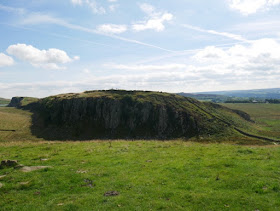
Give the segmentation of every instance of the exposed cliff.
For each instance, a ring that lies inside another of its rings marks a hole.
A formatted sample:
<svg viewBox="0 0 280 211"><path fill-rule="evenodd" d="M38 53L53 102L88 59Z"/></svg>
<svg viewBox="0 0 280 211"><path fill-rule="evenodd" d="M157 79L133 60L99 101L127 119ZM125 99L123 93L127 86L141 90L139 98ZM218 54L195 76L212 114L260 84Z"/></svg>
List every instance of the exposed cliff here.
<svg viewBox="0 0 280 211"><path fill-rule="evenodd" d="M227 119L232 123L237 124L236 119L241 119L237 114L223 107L215 108L215 106L202 103L194 99L172 94L151 92L110 90L108 91L93 91L76 94L67 94L54 96L34 101L21 107L33 111L33 123L32 130L38 137L42 137L46 139L75 140L80 140L100 138L123 139L155 139L186 138L203 135L220 135L226 133L235 133L230 126L226 123L212 115L211 112L215 111Z"/></svg>
<svg viewBox="0 0 280 211"><path fill-rule="evenodd" d="M21 105L21 101L25 98L23 97L13 97L8 105L8 107L14 107L19 108Z"/></svg>
<svg viewBox="0 0 280 211"><path fill-rule="evenodd" d="M26 97L13 97L8 105L8 107L11 107L22 108L30 104L31 103L33 103L39 100L38 98Z"/></svg>

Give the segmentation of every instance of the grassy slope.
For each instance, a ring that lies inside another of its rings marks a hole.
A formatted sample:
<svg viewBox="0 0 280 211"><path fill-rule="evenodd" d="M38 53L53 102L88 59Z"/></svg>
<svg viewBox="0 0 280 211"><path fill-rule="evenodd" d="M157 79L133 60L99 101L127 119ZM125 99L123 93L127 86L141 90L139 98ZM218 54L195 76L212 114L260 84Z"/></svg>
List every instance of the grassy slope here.
<svg viewBox="0 0 280 211"><path fill-rule="evenodd" d="M37 138L33 136L30 130L31 122L31 116L32 114L30 112L14 108L4 107L0 107L0 138L0 142L15 141L35 140L39 140ZM11 131L1 131L2 130L15 130L15 132Z"/></svg>
<svg viewBox="0 0 280 211"><path fill-rule="evenodd" d="M257 134L261 135L275 138L280 139L280 104L221 104L228 107L232 109L237 109L242 110L248 113L257 124L255 126L256 130L255 130Z"/></svg>
<svg viewBox="0 0 280 211"><path fill-rule="evenodd" d="M5 105L9 104L10 100L8 99L0 98L0 106L1 104Z"/></svg>
<svg viewBox="0 0 280 211"><path fill-rule="evenodd" d="M49 169L26 173L11 169L0 170L0 175L7 174L0 182L4 185L0 191L0 204L1 210L128 210L215 210L280 210L280 184L279 171L280 147L258 147L240 146L225 144L202 144L187 142L146 142L142 141L132 142L119 141L113 142L111 148L108 142L96 142L14 143L0 143L0 159L18 159L22 164L33 166L42 165L53 166ZM112 197L105 197L104 193L108 191L118 191L121 195ZM49 159L41 162L41 157ZM89 181L92 181L92 187L88 186ZM20 184L22 181L29 184Z"/></svg>

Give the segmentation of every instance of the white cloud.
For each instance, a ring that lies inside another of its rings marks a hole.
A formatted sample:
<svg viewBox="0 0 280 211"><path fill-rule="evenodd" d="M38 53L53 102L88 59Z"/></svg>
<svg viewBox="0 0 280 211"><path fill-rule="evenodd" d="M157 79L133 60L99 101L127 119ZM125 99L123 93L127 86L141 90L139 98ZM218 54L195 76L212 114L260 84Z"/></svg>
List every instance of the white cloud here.
<svg viewBox="0 0 280 211"><path fill-rule="evenodd" d="M165 27L164 23L172 20L173 19L173 15L171 13L165 12L157 12L153 6L145 3L140 5L140 9L145 13L147 14L146 20L135 23L132 25L132 29L135 31L141 31L150 29L160 32L158 31L162 31L166 28Z"/></svg>
<svg viewBox="0 0 280 211"><path fill-rule="evenodd" d="M108 67L114 69L124 70L128 70L145 71L159 70L164 71L173 71L179 69L186 69L188 66L185 64L179 64L173 63L175 64L171 64L153 65L133 65L115 64L106 64L103 66Z"/></svg>
<svg viewBox="0 0 280 211"><path fill-rule="evenodd" d="M93 13L98 14L105 14L106 12L105 8L104 7L99 5L95 0L71 0L72 4L74 5L78 5L80 6L85 5L89 7L92 11Z"/></svg>
<svg viewBox="0 0 280 211"><path fill-rule="evenodd" d="M104 25L100 25L97 27L97 31L101 32L102 33L116 34L120 34L126 31L127 31L127 26L125 25L108 24L102 24Z"/></svg>
<svg viewBox="0 0 280 211"><path fill-rule="evenodd" d="M85 68L85 70L84 68L82 72L86 74L90 74L91 72L89 69Z"/></svg>
<svg viewBox="0 0 280 211"><path fill-rule="evenodd" d="M109 5L109 10L112 12L116 11L116 9L120 6L117 4L113 4Z"/></svg>
<svg viewBox="0 0 280 211"><path fill-rule="evenodd" d="M95 90L117 88L131 90L148 90L172 92L194 92L203 91L226 90L240 89L267 88L275 88L279 83L280 73L266 73L251 75L242 74L242 75L228 73L222 76L214 72L213 69L219 67L217 64L212 66L203 67L193 66L188 66L182 69L150 72L146 71L137 73L133 72L132 73L117 71L115 74L106 76L94 76L91 74L86 74L87 70L82 73L85 77L74 81L49 81L45 82L39 81L27 83L0 83L0 96L9 98L13 96L27 96L44 97L56 94L72 92L81 92L87 90Z"/></svg>
<svg viewBox="0 0 280 211"><path fill-rule="evenodd" d="M0 67L6 66L10 66L14 64L14 61L12 57L11 59L11 57L4 54L5 53L0 53Z"/></svg>
<svg viewBox="0 0 280 211"><path fill-rule="evenodd" d="M40 50L30 45L22 44L15 44L17 45L13 45L9 46L7 50L8 54L12 55L19 59L23 61L29 62L32 65L36 67L41 67L47 69L60 69L65 68L58 65L62 64L65 64L71 62L71 61L79 59L77 56L72 59L69 57L65 51L53 48L46 50Z"/></svg>
<svg viewBox="0 0 280 211"><path fill-rule="evenodd" d="M278 6L280 4L280 0L228 0L229 4L229 6L233 9L238 11L244 15L248 15L253 14L259 11L260 10L267 10L274 6Z"/></svg>
<svg viewBox="0 0 280 211"><path fill-rule="evenodd" d="M96 1L92 0L85 0L85 4L87 4L91 9L93 13L98 14L105 14L106 12L106 11L104 7L98 5Z"/></svg>
<svg viewBox="0 0 280 211"><path fill-rule="evenodd" d="M82 5L83 4L83 0L71 0L72 4L77 5Z"/></svg>
<svg viewBox="0 0 280 211"><path fill-rule="evenodd" d="M280 43L275 40L271 39L261 39L259 40L253 41L249 44L243 45L238 44L226 49L222 48L214 47L207 47L194 55L193 59L198 62L198 65L201 65L206 68L211 69L212 72L219 74L223 74L230 73L234 75L249 75L254 76L260 74L280 74Z"/></svg>

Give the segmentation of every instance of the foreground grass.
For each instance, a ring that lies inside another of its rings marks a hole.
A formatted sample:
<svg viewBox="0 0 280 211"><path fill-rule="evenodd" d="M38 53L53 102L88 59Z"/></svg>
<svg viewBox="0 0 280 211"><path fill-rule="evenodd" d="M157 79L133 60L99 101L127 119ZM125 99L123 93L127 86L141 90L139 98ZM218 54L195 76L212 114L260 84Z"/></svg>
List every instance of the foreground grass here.
<svg viewBox="0 0 280 211"><path fill-rule="evenodd" d="M280 148L276 146L265 147L249 146L240 146L228 144L203 144L179 141L167 142L152 141L148 142L144 141L129 142L125 141L115 141L111 143L104 141L96 142L28 142L0 143L0 159L15 159L27 166L52 166L47 169L24 173L15 169L0 169L0 175L8 175L0 179L3 186L0 190L0 210L160 210L275 210L280 210ZM103 196L106 191L119 191L119 196Z"/></svg>
<svg viewBox="0 0 280 211"><path fill-rule="evenodd" d="M251 103L241 104L238 103L234 104L221 104L228 107L232 109L236 109L244 111L250 115L252 119L256 122L255 127L257 128L256 133L263 136L266 136L275 138L280 139L280 104L265 104Z"/></svg>

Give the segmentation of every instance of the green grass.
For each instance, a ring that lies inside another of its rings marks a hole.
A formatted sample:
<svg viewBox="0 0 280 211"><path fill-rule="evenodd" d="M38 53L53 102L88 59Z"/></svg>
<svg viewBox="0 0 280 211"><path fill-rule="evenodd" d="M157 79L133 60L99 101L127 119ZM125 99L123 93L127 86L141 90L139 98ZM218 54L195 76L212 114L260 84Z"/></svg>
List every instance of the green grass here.
<svg viewBox="0 0 280 211"><path fill-rule="evenodd" d="M21 101L20 105L23 106L25 106L31 103L37 102L39 99L38 98L28 97L23 97L25 98Z"/></svg>
<svg viewBox="0 0 280 211"><path fill-rule="evenodd" d="M31 112L18 109L14 108L4 107L0 107L0 142L22 141L31 140L39 140L39 139L32 135L30 128L31 126L31 117L32 113ZM2 131L4 130L16 130L14 131Z"/></svg>
<svg viewBox="0 0 280 211"><path fill-rule="evenodd" d="M0 210L119 210L276 210L280 210L280 147L275 145L266 146L248 145L255 144L253 140L239 137L226 143L202 143L178 140L174 141L95 141L73 142L44 141L33 136L30 130L32 114L28 111L12 108L0 108L0 129L13 129L17 132L9 132L0 131L0 161L7 159L18 160L20 164L28 166L50 166L50 168L24 173L17 169L10 168L0 169L0 182L3 186L0 190ZM103 196L108 191L119 191L119 196ZM228 138L224 137L219 140L209 140L221 142ZM237 145L238 142L247 145ZM2 174L7 176L1 178Z"/></svg>
<svg viewBox="0 0 280 211"><path fill-rule="evenodd" d="M267 147L239 146L227 144L202 144L178 141L166 142L152 141L148 142L142 141L131 142L125 141L114 141L111 146L107 141L94 142L74 142L12 143L2 143L0 150L0 159L17 159L22 164L29 166L47 165L53 167L48 169L25 173L12 169L6 169L0 170L0 175L7 174L0 182L4 185L0 191L0 204L1 210L135 210L269 210L280 210L280 204L280 166L279 162L280 156L280 147ZM103 196L106 191L118 191L120 195L109 197ZM28 184L19 184L22 182L28 182ZM49 159L44 162L40 159ZM88 184L93 183L91 188Z"/></svg>
<svg viewBox="0 0 280 211"><path fill-rule="evenodd" d="M265 136L273 137L279 139L280 139L280 104L255 104L248 103L244 104L221 104L228 107L232 109L236 109L241 110L247 112L256 123L255 125L256 131L257 134Z"/></svg>
<svg viewBox="0 0 280 211"><path fill-rule="evenodd" d="M9 104L10 100L8 99L0 98L0 107L1 105L5 105Z"/></svg>

